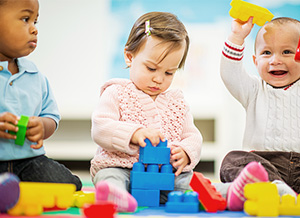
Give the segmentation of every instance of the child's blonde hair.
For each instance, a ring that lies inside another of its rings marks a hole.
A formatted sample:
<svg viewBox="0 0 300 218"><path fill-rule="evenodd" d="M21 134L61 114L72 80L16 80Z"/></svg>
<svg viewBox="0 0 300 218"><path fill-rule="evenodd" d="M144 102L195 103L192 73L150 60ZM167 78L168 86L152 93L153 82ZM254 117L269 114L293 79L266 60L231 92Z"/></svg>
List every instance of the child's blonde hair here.
<svg viewBox="0 0 300 218"><path fill-rule="evenodd" d="M149 28L150 36L155 36L162 40L162 43L171 43L165 55L162 59L172 50L177 48L181 46L183 41L185 41L186 46L185 50L184 55L179 65L179 69L184 67L185 62L189 47L189 39L188 34L185 27L181 21L179 21L177 17L173 14L165 12L150 12L141 16L135 23L132 28L126 44L125 46L125 50L134 54L136 54L145 41L148 35L145 31L145 24L149 19L150 24Z"/></svg>
<svg viewBox="0 0 300 218"><path fill-rule="evenodd" d="M300 35L300 22L299 20L287 17L277 17L279 18L275 18L270 21L271 22L266 23L263 27L273 24L276 25L284 25L289 23L293 23L298 26L299 33ZM256 45L257 37L259 34L259 32L264 28L260 28L258 32L257 33L255 41L254 50L256 53Z"/></svg>

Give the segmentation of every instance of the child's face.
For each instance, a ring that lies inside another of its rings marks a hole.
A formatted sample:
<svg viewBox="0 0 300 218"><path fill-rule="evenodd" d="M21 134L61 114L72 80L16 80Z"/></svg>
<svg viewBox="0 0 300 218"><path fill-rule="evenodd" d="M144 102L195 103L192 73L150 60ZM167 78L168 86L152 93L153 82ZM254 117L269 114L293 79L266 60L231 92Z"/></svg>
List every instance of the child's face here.
<svg viewBox="0 0 300 218"><path fill-rule="evenodd" d="M284 87L289 85L296 81L300 78L300 63L295 61L294 58L297 47L298 42L300 33L299 28L300 27L293 23L287 23L283 25L275 24L268 24L264 27L260 31L257 36L256 43L256 52L253 58L255 64L262 79L266 82L274 87Z"/></svg>
<svg viewBox="0 0 300 218"><path fill-rule="evenodd" d="M134 56L132 53L125 51L125 60L127 65L130 69L130 78L136 86L139 89L150 96L154 99L161 93L167 90L171 84L175 73L184 55L185 47L185 41L182 46L172 50L166 55L166 52L170 45L170 43L166 43L160 44L161 40L156 37L150 36L141 47Z"/></svg>
<svg viewBox="0 0 300 218"><path fill-rule="evenodd" d="M34 51L37 45L37 30L35 25L37 20L38 16L39 5L38 0L8 0L5 4L0 6L0 32L1 30L0 39L0 61L8 61L20 57L28 55L33 51Z"/></svg>

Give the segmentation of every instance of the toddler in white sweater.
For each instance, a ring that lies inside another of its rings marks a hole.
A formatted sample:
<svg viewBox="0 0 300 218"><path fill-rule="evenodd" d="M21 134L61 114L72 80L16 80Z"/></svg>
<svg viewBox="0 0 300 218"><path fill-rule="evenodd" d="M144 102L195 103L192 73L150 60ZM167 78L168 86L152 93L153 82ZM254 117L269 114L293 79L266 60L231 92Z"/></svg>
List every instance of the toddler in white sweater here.
<svg viewBox="0 0 300 218"><path fill-rule="evenodd" d="M227 154L223 161L220 172L221 181L226 183L234 181L247 164L253 161L260 162L259 168L264 167L267 173L269 181L272 181L277 184L280 195L285 194L293 194L300 192L300 96L300 63L294 59L300 33L300 21L290 18L283 17L277 18L266 24L259 30L255 42L255 53L253 56L253 60L260 76L251 75L247 73L243 66L244 41L251 31L253 26L251 17L246 23L239 20L233 20L231 33L225 43L221 60L221 76L227 88L234 97L242 104L246 111L246 124L243 143L243 151L233 151ZM229 209L238 210L242 209L244 200L243 191L244 183L239 186L230 186L227 197L236 199L228 202L235 202L228 205ZM247 176L257 177L255 168L252 174Z"/></svg>

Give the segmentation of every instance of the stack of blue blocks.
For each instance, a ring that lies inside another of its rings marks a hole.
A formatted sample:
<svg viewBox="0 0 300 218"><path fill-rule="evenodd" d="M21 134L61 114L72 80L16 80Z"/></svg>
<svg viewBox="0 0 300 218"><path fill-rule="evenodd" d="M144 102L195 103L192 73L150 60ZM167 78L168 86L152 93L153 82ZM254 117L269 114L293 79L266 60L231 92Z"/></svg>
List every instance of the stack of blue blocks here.
<svg viewBox="0 0 300 218"><path fill-rule="evenodd" d="M170 148L167 147L167 140L164 142L160 142L155 148L151 143L149 139L145 139L146 146L140 148L139 162L134 163L133 168L131 172L130 178L131 184L131 193L133 197L137 200L139 206L158 207L160 199L160 190L174 190L174 186L175 176L172 169L172 165L170 163Z"/></svg>

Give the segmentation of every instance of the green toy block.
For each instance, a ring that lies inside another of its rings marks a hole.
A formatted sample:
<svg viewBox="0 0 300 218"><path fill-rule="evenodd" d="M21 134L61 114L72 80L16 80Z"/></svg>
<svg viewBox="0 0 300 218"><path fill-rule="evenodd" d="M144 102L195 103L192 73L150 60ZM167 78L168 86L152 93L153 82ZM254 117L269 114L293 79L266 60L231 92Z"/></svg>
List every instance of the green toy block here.
<svg viewBox="0 0 300 218"><path fill-rule="evenodd" d="M12 134L16 135L15 144L22 146L24 145L26 133L28 123L29 119L29 117L22 115L21 114L20 120L19 120L17 125L19 129L17 133L15 132L9 131L10 134Z"/></svg>

